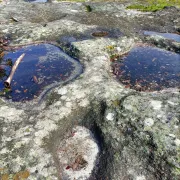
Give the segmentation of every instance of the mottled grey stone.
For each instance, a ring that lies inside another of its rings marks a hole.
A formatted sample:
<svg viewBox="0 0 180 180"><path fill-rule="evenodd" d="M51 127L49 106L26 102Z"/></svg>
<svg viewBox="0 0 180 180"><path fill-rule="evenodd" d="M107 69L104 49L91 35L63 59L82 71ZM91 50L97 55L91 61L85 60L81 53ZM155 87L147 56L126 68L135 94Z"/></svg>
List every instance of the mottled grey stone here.
<svg viewBox="0 0 180 180"><path fill-rule="evenodd" d="M0 168L4 168L0 172L0 176L7 174L11 177L20 172L24 172L28 169L30 180L45 179L50 179L54 180L62 178L62 171L57 153L57 149L59 144L67 140L72 133L73 127L79 125L91 129L93 133L98 134L100 141L94 142L100 146L101 155L94 164L95 167L91 175L95 179L106 179L123 180L127 179L140 180L153 180L157 179L178 180L180 177L180 162L179 158L180 154L180 135L179 130L180 96L178 88L168 89L158 92L139 92L126 88L121 84L116 81L111 72L109 57L107 46L115 46L118 53L122 54L126 52L138 42L142 43L140 34L138 34L140 30L149 29L157 31L173 31L178 25L177 21L179 12L179 9L173 7L154 13L143 13L135 11L129 11L124 8L128 3L109 2L103 3L91 3L95 10L89 13L85 11L83 3L56 2L50 3L30 3L12 0L7 3L0 4L0 35L10 35L12 40L10 45L18 45L42 40L51 41L59 41L62 37L73 36L77 41L70 42L76 55L84 66L84 72L79 78L65 85L54 88L44 97L40 103L34 101L23 103L14 103L0 99ZM110 37L98 38L93 37L88 33L100 28L110 29L117 28L123 33L117 38ZM73 50L64 42L59 42L59 44L67 53ZM10 17L18 18L18 22L11 22Z"/></svg>

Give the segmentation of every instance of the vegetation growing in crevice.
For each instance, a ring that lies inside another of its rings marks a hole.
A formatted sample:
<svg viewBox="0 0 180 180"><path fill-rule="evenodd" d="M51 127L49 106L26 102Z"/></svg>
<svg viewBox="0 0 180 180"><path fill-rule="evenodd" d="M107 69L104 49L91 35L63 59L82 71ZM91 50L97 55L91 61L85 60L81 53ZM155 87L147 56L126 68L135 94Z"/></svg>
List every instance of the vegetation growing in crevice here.
<svg viewBox="0 0 180 180"><path fill-rule="evenodd" d="M85 5L85 8L87 12L91 12L92 11L92 7L89 5Z"/></svg>
<svg viewBox="0 0 180 180"><path fill-rule="evenodd" d="M106 49L109 55L110 61L112 62L116 60L117 60L117 59L119 56L117 49L117 47L113 45L110 45L106 47Z"/></svg>

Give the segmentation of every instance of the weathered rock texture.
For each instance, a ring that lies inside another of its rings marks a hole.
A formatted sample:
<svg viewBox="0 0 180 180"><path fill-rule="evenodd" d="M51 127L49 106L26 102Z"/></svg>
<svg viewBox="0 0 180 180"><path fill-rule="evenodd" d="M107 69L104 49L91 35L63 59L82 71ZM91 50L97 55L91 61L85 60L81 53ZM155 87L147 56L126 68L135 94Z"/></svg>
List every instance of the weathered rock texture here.
<svg viewBox="0 0 180 180"><path fill-rule="evenodd" d="M69 156L68 160L61 159L58 153L59 148L73 148L67 146L69 138L76 137L73 128L84 126L89 129L95 135L88 135L90 141L95 148L89 161L83 145L81 155L85 155L84 160L94 165L94 170L89 175L89 179L140 180L153 180L157 179L176 180L180 179L180 135L179 126L180 104L180 95L178 89L169 89L158 92L143 93L128 89L116 81L111 72L109 57L107 46L115 46L120 54L128 50L141 40L140 30L166 31L173 32L180 26L179 17L180 10L174 7L154 13L142 13L124 9L130 2L123 3L119 2L103 3L89 3L92 7L92 12L86 12L85 3L56 2L50 3L28 3L13 0L8 3L0 4L0 35L8 35L12 40L11 45L22 44L41 40L58 41L61 47L67 52L71 52L73 46L73 55L76 55L84 66L84 73L77 79L63 86L55 87L39 102L13 103L0 99L0 179L24 177L30 180L57 179L87 179L87 173L80 176L66 176L66 171L72 171L72 167L67 167L69 162L74 163L78 161L75 152L77 148L73 151L67 149ZM90 34L99 29L109 31L110 36L99 38L94 37ZM11 21L11 17L16 18L18 22ZM90 132L85 129L85 134ZM86 169L89 166L81 166Z"/></svg>

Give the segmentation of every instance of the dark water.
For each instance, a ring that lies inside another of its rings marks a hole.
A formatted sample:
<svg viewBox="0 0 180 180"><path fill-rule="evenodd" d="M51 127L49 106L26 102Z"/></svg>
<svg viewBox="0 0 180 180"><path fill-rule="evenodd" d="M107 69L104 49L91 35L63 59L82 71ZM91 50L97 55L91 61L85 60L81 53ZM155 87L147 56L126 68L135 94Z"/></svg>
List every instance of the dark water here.
<svg viewBox="0 0 180 180"><path fill-rule="evenodd" d="M180 54L178 54L157 48L153 47L134 47L128 54L117 61L113 63L113 71L116 76L120 82L122 82L126 87L127 88L131 88L140 91L152 91L161 90L165 88L169 88L178 87L180 86Z"/></svg>
<svg viewBox="0 0 180 180"><path fill-rule="evenodd" d="M8 59L12 59L13 64L17 58L23 53L25 53L25 56L19 65L14 75L13 80L11 84L11 92L6 93L6 97L10 98L14 101L21 101L30 100L37 97L43 91L53 84L57 84L69 81L78 76L82 71L82 65L76 60L70 57L57 47L53 45L47 44L41 44L29 46L22 48L15 52L10 52L4 56L4 62L2 60L1 64L2 64ZM0 79L0 92L2 93L4 87L3 82L7 77L1 74ZM10 74L11 66L3 66L3 71L4 69L7 76Z"/></svg>
<svg viewBox="0 0 180 180"><path fill-rule="evenodd" d="M180 35L172 33L161 33L150 31L144 31L144 35L149 35L147 36L156 35L161 36L167 39L174 40L172 41L180 42Z"/></svg>
<svg viewBox="0 0 180 180"><path fill-rule="evenodd" d="M49 0L26 0L26 2L47 2Z"/></svg>

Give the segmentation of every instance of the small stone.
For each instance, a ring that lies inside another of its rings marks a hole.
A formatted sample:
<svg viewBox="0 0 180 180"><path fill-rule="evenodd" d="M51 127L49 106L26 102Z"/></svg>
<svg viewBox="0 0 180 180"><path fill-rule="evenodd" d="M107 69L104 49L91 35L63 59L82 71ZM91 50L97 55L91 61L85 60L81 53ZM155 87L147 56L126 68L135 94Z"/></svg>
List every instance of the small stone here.
<svg viewBox="0 0 180 180"><path fill-rule="evenodd" d="M148 127L153 126L154 122L155 121L151 118L146 118L144 124L146 126L150 126Z"/></svg>
<svg viewBox="0 0 180 180"><path fill-rule="evenodd" d="M112 121L114 118L114 114L112 113L108 113L106 117L107 120Z"/></svg>
<svg viewBox="0 0 180 180"><path fill-rule="evenodd" d="M66 100L67 96L63 95L61 98L62 100Z"/></svg>
<svg viewBox="0 0 180 180"><path fill-rule="evenodd" d="M87 107L89 105L89 101L87 99L84 99L78 104L82 107Z"/></svg>
<svg viewBox="0 0 180 180"><path fill-rule="evenodd" d="M169 104L173 106L177 104L171 101L167 101L168 103Z"/></svg>
<svg viewBox="0 0 180 180"><path fill-rule="evenodd" d="M66 107L71 108L72 107L72 103L71 102L67 102L66 105Z"/></svg>
<svg viewBox="0 0 180 180"><path fill-rule="evenodd" d="M146 180L145 176L143 175L142 176L138 176L137 175L136 180Z"/></svg>
<svg viewBox="0 0 180 180"><path fill-rule="evenodd" d="M161 101L157 101L153 100L152 102L151 100L151 105L152 105L154 110L160 110L162 106L162 102Z"/></svg>
<svg viewBox="0 0 180 180"><path fill-rule="evenodd" d="M65 95L67 93L67 89L66 88L62 88L58 90L58 94L63 95Z"/></svg>
<svg viewBox="0 0 180 180"><path fill-rule="evenodd" d="M8 140L8 142L12 140L11 136L10 138L9 136L6 140L7 142Z"/></svg>
<svg viewBox="0 0 180 180"><path fill-rule="evenodd" d="M120 52L123 50L119 47L117 47L117 51Z"/></svg>
<svg viewBox="0 0 180 180"><path fill-rule="evenodd" d="M175 142L176 146L180 146L180 139L176 139Z"/></svg>
<svg viewBox="0 0 180 180"><path fill-rule="evenodd" d="M3 132L6 132L7 130L7 128L3 127Z"/></svg>
<svg viewBox="0 0 180 180"><path fill-rule="evenodd" d="M177 137L173 134L169 134L170 137L174 138Z"/></svg>
<svg viewBox="0 0 180 180"><path fill-rule="evenodd" d="M4 154L8 152L7 149L8 148L3 148L0 152L0 154Z"/></svg>

